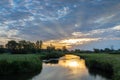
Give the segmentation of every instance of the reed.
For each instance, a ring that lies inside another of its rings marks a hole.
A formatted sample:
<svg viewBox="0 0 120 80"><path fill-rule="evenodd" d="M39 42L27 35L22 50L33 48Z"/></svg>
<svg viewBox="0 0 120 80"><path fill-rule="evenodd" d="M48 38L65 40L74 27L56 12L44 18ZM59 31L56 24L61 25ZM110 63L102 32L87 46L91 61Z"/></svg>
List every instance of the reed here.
<svg viewBox="0 0 120 80"><path fill-rule="evenodd" d="M0 75L8 75L15 74L30 73L39 73L41 71L42 67L42 61L40 60L40 56L32 54L24 55L17 55L19 54L13 55L6 55L2 54L4 55L0 55Z"/></svg>
<svg viewBox="0 0 120 80"><path fill-rule="evenodd" d="M120 78L120 61L119 57L120 59L120 54L114 54L116 55L112 54L76 54L78 55L86 60L86 63L89 68L97 69L105 72L108 74L111 74L109 76L113 77L112 78L112 80L119 80Z"/></svg>

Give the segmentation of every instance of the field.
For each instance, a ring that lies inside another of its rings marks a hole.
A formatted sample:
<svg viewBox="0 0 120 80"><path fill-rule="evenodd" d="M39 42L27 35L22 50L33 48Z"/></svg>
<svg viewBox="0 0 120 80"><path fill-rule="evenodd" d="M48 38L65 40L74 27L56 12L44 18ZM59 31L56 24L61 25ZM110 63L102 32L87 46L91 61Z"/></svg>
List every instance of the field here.
<svg viewBox="0 0 120 80"><path fill-rule="evenodd" d="M111 75L113 80L119 80L120 78L120 54L76 54L78 55L85 59L86 60L86 64L89 66L87 67L99 69L105 71L109 74L113 74Z"/></svg>
<svg viewBox="0 0 120 80"><path fill-rule="evenodd" d="M16 74L29 73L33 73L40 72L42 68L42 63L40 59L40 57L41 56L32 54L24 55L17 55L19 54L14 55L6 54L2 54L4 55L0 55L0 75L5 75Z"/></svg>

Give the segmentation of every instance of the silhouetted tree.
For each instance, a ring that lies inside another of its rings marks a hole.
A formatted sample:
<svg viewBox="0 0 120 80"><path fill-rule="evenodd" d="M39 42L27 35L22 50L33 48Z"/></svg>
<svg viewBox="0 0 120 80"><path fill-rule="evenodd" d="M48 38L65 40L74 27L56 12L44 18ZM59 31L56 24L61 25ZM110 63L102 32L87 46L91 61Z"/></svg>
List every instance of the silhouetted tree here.
<svg viewBox="0 0 120 80"><path fill-rule="evenodd" d="M99 53L100 51L101 50L95 48L93 49L95 53Z"/></svg>
<svg viewBox="0 0 120 80"><path fill-rule="evenodd" d="M18 43L16 41L12 40L10 42L9 40L7 44L6 45L7 49L12 53L16 53L16 50L18 46Z"/></svg>
<svg viewBox="0 0 120 80"><path fill-rule="evenodd" d="M81 53L81 50L79 49L75 49L75 53Z"/></svg>
<svg viewBox="0 0 120 80"><path fill-rule="evenodd" d="M104 52L111 52L111 49L107 48L106 49L105 47Z"/></svg>
<svg viewBox="0 0 120 80"><path fill-rule="evenodd" d="M3 53L5 53L5 50L4 45L0 45L0 54Z"/></svg>
<svg viewBox="0 0 120 80"><path fill-rule="evenodd" d="M67 49L66 46L63 46L62 49L63 52L66 53L69 51Z"/></svg>
<svg viewBox="0 0 120 80"><path fill-rule="evenodd" d="M29 41L22 40L17 43L16 41L12 40L10 42L9 40L7 44L6 45L6 46L9 51L10 52L16 54L23 54L32 53L36 53L36 45L33 43Z"/></svg>
<svg viewBox="0 0 120 80"><path fill-rule="evenodd" d="M42 49L42 45L43 43L40 39L40 49Z"/></svg>
<svg viewBox="0 0 120 80"><path fill-rule="evenodd" d="M36 42L36 46L37 52L41 52L43 42L41 40Z"/></svg>
<svg viewBox="0 0 120 80"><path fill-rule="evenodd" d="M18 44L19 48L20 49L25 49L26 47L27 42L25 40L21 40L20 42L19 40L19 46Z"/></svg>
<svg viewBox="0 0 120 80"><path fill-rule="evenodd" d="M35 44L29 41L21 40L20 42L19 40L18 46L18 50L19 48L18 53L23 53L21 54L26 53L35 53L36 52L35 49L36 49Z"/></svg>
<svg viewBox="0 0 120 80"><path fill-rule="evenodd" d="M120 51L120 49L117 50Z"/></svg>
<svg viewBox="0 0 120 80"><path fill-rule="evenodd" d="M51 43L50 46L47 46L47 51L50 53L54 51L55 51L55 45L54 47Z"/></svg>
<svg viewBox="0 0 120 80"><path fill-rule="evenodd" d="M6 45L7 48L10 49L16 49L17 47L17 42L13 40L9 41L8 42Z"/></svg>

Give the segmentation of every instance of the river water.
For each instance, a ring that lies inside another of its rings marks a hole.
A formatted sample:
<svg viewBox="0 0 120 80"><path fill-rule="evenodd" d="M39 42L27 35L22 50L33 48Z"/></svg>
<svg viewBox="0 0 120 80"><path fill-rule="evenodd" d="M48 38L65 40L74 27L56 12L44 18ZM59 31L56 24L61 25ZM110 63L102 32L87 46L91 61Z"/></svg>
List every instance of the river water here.
<svg viewBox="0 0 120 80"><path fill-rule="evenodd" d="M55 59L47 61L47 63L43 63L43 68L40 74L39 74L35 76L31 79L29 80L110 80L108 79L107 78L102 76L98 74L92 75L88 70L88 69L85 64L85 60L81 59L80 58L80 57L73 55L66 55L57 60Z"/></svg>

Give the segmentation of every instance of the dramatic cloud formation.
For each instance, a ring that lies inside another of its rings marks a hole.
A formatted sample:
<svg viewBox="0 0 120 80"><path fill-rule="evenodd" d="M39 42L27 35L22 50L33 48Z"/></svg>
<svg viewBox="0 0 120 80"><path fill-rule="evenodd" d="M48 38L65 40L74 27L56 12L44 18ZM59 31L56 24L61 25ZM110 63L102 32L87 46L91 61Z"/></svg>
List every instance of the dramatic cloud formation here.
<svg viewBox="0 0 120 80"><path fill-rule="evenodd" d="M5 43L9 40L24 40L22 39L34 41L38 40L42 40L44 41L44 45L52 44L58 47L66 46L69 48L91 49L95 47L97 48L101 48L110 47L112 44L116 49L120 47L118 44L120 44L120 0L1 0L0 3L0 44L4 44Z"/></svg>

